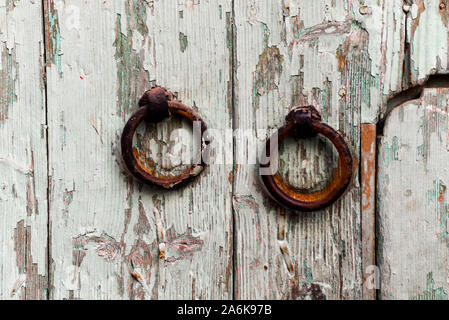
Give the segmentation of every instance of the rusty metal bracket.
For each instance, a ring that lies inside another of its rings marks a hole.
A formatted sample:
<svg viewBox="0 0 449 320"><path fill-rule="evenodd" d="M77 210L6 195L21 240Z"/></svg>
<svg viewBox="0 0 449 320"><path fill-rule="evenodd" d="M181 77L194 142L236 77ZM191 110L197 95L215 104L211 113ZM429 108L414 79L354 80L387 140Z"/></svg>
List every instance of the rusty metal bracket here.
<svg viewBox="0 0 449 320"><path fill-rule="evenodd" d="M184 185L190 182L200 174L204 169L206 165L203 159L208 150L209 142L205 134L207 131L207 125L196 111L189 107L177 101L174 101L174 95L169 91L162 87L156 87L145 92L139 102L140 109L133 114L125 126L121 139L121 149L123 162L130 173L137 179L147 184L168 189L173 189ZM142 121L147 121L153 123L158 123L173 115L177 115L188 119L192 124L196 122L200 123L201 137L202 141L201 146L201 150L197 150L194 160L195 163L178 176L174 177L166 177L146 168L141 164L133 147L133 138L138 127Z"/></svg>
<svg viewBox="0 0 449 320"><path fill-rule="evenodd" d="M312 106L303 106L293 109L286 118L286 124L281 128L276 135L267 140L264 152L270 160L265 164L261 164L260 168L266 169L271 167L272 157L279 155L277 154L272 154L270 148L272 144L272 140L277 136L278 140L278 144L291 135L302 139L312 137L320 133L331 141L339 153L339 166L331 180L324 190L312 193L299 193L290 186L285 183L278 173L268 174L261 174L261 180L264 187L268 194L279 204L290 209L305 212L310 212L322 210L328 207L338 200L345 192L349 185L352 179L353 169L353 161L350 149L341 134L326 124L322 122L320 114L316 108ZM260 171L266 173L264 169Z"/></svg>

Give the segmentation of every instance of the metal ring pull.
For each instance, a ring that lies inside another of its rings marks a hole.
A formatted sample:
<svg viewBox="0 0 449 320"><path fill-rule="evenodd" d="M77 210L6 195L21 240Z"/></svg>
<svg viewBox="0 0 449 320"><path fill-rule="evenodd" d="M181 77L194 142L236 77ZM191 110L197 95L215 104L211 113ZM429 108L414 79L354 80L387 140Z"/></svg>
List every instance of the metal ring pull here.
<svg viewBox="0 0 449 320"><path fill-rule="evenodd" d="M208 143L205 138L205 132L207 132L207 126L203 120L197 112L191 108L179 102L175 101L172 93L161 87L156 87L146 92L139 102L140 109L133 114L127 123L123 131L121 139L121 146L122 156L125 166L135 178L149 185L161 187L167 189L173 189L190 182L202 172L205 166L203 159ZM158 123L173 115L178 115L189 120L192 124L196 122L200 124L201 136L202 141L201 146L201 150L197 150L193 164L182 173L176 177L164 176L145 167L137 157L137 152L133 147L133 138L138 127L143 120L153 123Z"/></svg>
<svg viewBox="0 0 449 320"><path fill-rule="evenodd" d="M266 190L273 199L280 204L290 209L306 212L318 211L327 208L341 197L345 192L351 182L353 171L353 161L350 150L342 135L326 124L321 121L321 116L317 109L312 106L300 107L293 109L286 118L287 122L278 132L278 145L286 138L290 136L295 136L299 138L306 138L321 134L331 141L339 153L339 165L331 180L324 190L311 193L299 193L284 183L282 178L276 173L266 175L261 173L261 179ZM264 151L269 160L267 164L261 164L260 167L264 171L271 167L272 158L274 155L270 154L270 147L276 135L269 139L266 143Z"/></svg>

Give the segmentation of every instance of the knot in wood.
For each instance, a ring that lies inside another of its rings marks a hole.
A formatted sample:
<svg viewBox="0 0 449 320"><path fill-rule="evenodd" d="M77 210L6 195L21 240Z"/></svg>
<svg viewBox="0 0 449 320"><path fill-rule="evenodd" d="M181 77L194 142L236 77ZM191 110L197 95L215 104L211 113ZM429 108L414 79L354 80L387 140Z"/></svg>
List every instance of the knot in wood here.
<svg viewBox="0 0 449 320"><path fill-rule="evenodd" d="M318 110L313 106L301 106L295 108L287 115L286 119L287 123L295 123L295 137L302 139L313 137L317 135L311 124L314 122L321 122L322 118Z"/></svg>
<svg viewBox="0 0 449 320"><path fill-rule="evenodd" d="M146 121L153 123L158 123L169 117L170 117L169 105L168 102L173 99L173 94L164 88L158 86L146 91L139 101L139 108L147 108L147 112Z"/></svg>

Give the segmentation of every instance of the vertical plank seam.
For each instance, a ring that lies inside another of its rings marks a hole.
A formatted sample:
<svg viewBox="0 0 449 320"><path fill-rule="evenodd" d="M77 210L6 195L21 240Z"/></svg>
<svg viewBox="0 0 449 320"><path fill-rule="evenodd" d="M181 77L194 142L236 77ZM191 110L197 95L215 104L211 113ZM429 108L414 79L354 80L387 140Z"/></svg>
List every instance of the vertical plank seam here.
<svg viewBox="0 0 449 320"><path fill-rule="evenodd" d="M47 300L50 300L51 296L51 249L50 226L50 174L49 147L49 133L48 110L48 93L47 70L47 40L45 20L46 10L46 5L48 0L41 0L42 9L41 10L42 14L41 19L42 19L43 47L43 70L44 72L41 76L43 77L44 95L45 117L45 124L46 146L47 175L47 194L46 192L47 200L47 266Z"/></svg>
<svg viewBox="0 0 449 320"><path fill-rule="evenodd" d="M382 137L384 133L384 127L387 119L392 110L400 104L404 103L406 99L402 101L396 101L396 104L392 107L388 102L393 99L388 99L387 102L387 111L384 118L378 121L376 130L375 147L375 181L374 210L374 260L375 266L378 266L379 256L379 225L377 193L378 175L378 169L379 165L378 158L379 151L378 149L379 145L378 143L379 137ZM412 61L411 52L411 41L409 41L408 23L409 13L404 11L404 36L403 53L404 61L403 61L401 85L404 96L408 98L413 99L422 94L422 89L420 86L412 87L411 66ZM381 273L374 275L380 277L375 281L380 284L380 288L377 288L375 295L375 300L381 300L382 282L382 275ZM403 0L403 5L412 3L408 0Z"/></svg>
<svg viewBox="0 0 449 320"><path fill-rule="evenodd" d="M402 90L406 89L410 87L412 82L412 74L411 63L412 61L411 44L408 40L409 35L408 28L408 13L404 12L404 44L403 48L404 52L403 58L404 56L402 75ZM404 0L403 3L404 5L410 2L411 1Z"/></svg>
<svg viewBox="0 0 449 320"><path fill-rule="evenodd" d="M237 249L237 241L236 243L237 235L237 218L233 203L236 187L236 156L236 138L233 134L233 177L231 191L231 200L232 222L232 261L233 265L232 280L232 300L237 300L237 287L238 283L237 274L237 263L238 263L236 255ZM235 94L236 86L236 76L237 76L235 67L236 65L236 43L235 34L236 30L235 23L235 0L231 0L231 22L230 26L231 32L230 37L231 43L230 60L231 70L230 74L231 80L231 98L232 130L234 131L237 119L235 115L236 105L236 92Z"/></svg>

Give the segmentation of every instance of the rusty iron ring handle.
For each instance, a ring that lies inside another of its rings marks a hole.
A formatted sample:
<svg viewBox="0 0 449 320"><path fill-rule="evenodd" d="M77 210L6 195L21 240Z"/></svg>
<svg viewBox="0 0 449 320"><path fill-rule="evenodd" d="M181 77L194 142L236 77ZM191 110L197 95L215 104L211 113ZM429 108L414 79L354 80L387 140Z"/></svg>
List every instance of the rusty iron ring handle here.
<svg viewBox="0 0 449 320"><path fill-rule="evenodd" d="M168 189L173 189L189 183L201 173L205 167L203 157L209 145L208 140L206 137L207 125L196 111L189 107L179 102L173 100L173 94L162 87L156 87L146 92L139 102L140 109L133 114L127 123L122 133L121 142L122 159L129 172L137 179L147 184ZM182 173L175 177L165 177L145 167L137 158L137 152L133 147L133 137L138 127L142 121L147 121L153 123L158 123L174 114L178 115L187 119L192 123L197 122L201 123L201 138L202 136L201 151L196 155L194 164L188 168Z"/></svg>
<svg viewBox="0 0 449 320"><path fill-rule="evenodd" d="M273 199L281 205L290 209L305 212L310 212L322 210L328 207L338 200L345 192L351 182L353 171L353 159L349 148L342 135L326 124L321 121L321 117L318 111L312 106L297 108L291 111L287 117L287 124L278 131L278 143L290 136L295 136L299 138L306 138L321 134L331 141L339 153L339 165L331 180L324 190L312 193L299 193L284 183L282 178L276 173L272 175L261 175L262 182L266 190ZM260 165L261 168L270 168L271 162L270 146L272 137L266 143L264 152L270 160L267 164Z"/></svg>

